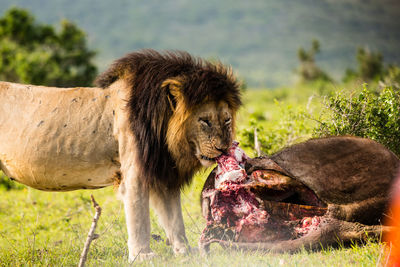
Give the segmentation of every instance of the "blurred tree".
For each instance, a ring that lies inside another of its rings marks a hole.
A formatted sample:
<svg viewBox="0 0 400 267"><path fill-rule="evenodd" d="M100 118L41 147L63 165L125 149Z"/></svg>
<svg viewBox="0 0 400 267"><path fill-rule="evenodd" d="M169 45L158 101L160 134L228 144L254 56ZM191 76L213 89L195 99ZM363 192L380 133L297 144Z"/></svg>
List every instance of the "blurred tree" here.
<svg viewBox="0 0 400 267"><path fill-rule="evenodd" d="M383 57L380 52L372 52L367 48L358 47L356 58L358 66L357 71L351 69L347 69L345 75L343 79L344 82L348 82L354 79L359 78L365 82L376 81L382 78L384 74L385 70L384 71Z"/></svg>
<svg viewBox="0 0 400 267"><path fill-rule="evenodd" d="M388 66L385 72L384 80L383 81L385 85L395 87L393 88L400 89L400 67L396 65L392 64Z"/></svg>
<svg viewBox="0 0 400 267"><path fill-rule="evenodd" d="M381 53L377 52L372 52L368 49L363 48L359 48L357 52L358 71L360 77L364 80L373 80L381 77L383 72L383 58Z"/></svg>
<svg viewBox="0 0 400 267"><path fill-rule="evenodd" d="M64 87L77 86L90 86L97 73L97 68L92 62L96 53L87 48L85 33L74 24L66 20L61 21L61 29L57 33L53 26L36 23L34 17L26 10L18 8L10 8L0 20L0 80L25 83Z"/></svg>
<svg viewBox="0 0 400 267"><path fill-rule="evenodd" d="M320 46L319 41L314 39L311 47L307 52L304 48L300 47L298 50L298 58L300 62L300 66L297 71L300 76L302 82L307 82L320 80L325 81L331 81L331 78L315 64L315 55L320 52Z"/></svg>

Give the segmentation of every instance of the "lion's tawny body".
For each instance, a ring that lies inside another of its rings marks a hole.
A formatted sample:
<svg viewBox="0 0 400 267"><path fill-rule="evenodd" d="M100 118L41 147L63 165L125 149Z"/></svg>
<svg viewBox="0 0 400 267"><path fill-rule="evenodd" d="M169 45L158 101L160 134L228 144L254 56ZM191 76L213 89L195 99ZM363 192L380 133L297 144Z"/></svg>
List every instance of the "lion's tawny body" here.
<svg viewBox="0 0 400 267"><path fill-rule="evenodd" d="M111 88L107 89L91 88L56 88L16 84L4 82L0 82L0 160L1 168L6 175L24 184L37 189L51 191L63 191L79 189L104 187L113 183L113 177L119 169L118 156L118 145L113 133L115 108L114 104L116 95Z"/></svg>

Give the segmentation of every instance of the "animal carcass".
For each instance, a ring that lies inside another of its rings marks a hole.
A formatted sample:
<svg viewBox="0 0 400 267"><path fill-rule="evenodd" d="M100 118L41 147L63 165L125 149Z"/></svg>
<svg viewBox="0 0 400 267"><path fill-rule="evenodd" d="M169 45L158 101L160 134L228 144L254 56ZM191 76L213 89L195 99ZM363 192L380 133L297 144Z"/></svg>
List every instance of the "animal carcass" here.
<svg viewBox="0 0 400 267"><path fill-rule="evenodd" d="M323 246L363 239L367 236L376 236L389 229L381 225L389 198L390 188L399 168L399 159L389 150L372 140L354 137L332 137L328 138L314 139L287 148L271 156L251 159L246 157L235 143L227 155L218 158L218 165L209 176L202 191L202 211L207 223L199 242L201 250L208 251L211 243L216 242L224 246L248 249L263 249L279 252L293 252L302 248L317 249Z"/></svg>

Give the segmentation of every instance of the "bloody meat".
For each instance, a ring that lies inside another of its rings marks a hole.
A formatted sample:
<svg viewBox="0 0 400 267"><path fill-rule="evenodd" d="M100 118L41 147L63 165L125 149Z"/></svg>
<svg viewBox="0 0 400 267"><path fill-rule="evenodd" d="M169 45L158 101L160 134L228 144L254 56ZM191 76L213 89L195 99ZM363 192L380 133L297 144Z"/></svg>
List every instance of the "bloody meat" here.
<svg viewBox="0 0 400 267"><path fill-rule="evenodd" d="M201 234L200 242L205 244L209 240L223 240L237 242L262 242L285 239L298 238L319 225L321 216L326 212L324 204L320 202L313 192L295 180L277 171L271 170L255 170L249 174L246 173L245 166L246 162L249 158L239 147L237 142L234 142L227 154L221 155L217 160L218 165L215 174L215 185L202 192L202 199L209 199L209 210L206 214L207 225ZM289 200L295 204L284 202Z"/></svg>

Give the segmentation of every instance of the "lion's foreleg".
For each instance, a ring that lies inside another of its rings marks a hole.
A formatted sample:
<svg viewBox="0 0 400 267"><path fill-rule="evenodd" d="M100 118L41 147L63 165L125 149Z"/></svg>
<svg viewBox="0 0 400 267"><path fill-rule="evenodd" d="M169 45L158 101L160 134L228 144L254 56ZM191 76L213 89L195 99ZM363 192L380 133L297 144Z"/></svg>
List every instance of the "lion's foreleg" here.
<svg viewBox="0 0 400 267"><path fill-rule="evenodd" d="M128 238L129 260L132 261L138 256L139 259L154 256L150 248L150 226L149 203L149 191L141 185L140 180L137 176L135 171L132 166L124 176L123 184L121 184L120 191L124 205L128 234Z"/></svg>
<svg viewBox="0 0 400 267"><path fill-rule="evenodd" d="M173 192L165 191L151 190L150 195L150 199L151 205L158 217L160 225L162 226L165 231L170 244L172 245L175 254L183 254L188 252L189 248L185 232L184 224L181 209L180 191Z"/></svg>

